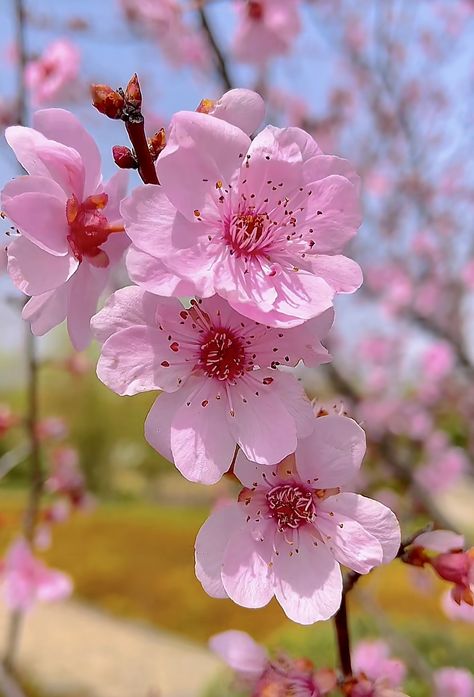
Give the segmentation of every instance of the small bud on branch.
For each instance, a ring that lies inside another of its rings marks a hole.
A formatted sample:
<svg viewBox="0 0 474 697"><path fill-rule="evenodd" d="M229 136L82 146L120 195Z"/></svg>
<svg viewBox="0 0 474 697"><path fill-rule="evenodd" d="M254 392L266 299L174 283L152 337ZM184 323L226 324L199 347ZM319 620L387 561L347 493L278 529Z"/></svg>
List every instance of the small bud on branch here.
<svg viewBox="0 0 474 697"><path fill-rule="evenodd" d="M137 159L130 149L126 146L117 145L112 147L113 158L115 163L119 168L124 169L138 169L138 164Z"/></svg>

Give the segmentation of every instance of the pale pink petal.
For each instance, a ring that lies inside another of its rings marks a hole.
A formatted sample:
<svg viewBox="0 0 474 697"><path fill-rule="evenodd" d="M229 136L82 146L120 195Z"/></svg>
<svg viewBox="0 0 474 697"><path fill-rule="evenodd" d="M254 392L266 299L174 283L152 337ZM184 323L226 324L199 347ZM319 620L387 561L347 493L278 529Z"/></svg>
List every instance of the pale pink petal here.
<svg viewBox="0 0 474 697"><path fill-rule="evenodd" d="M285 404L274 390L272 385L277 385L280 378L277 371L268 370L255 371L245 381L241 380L234 386L228 387L231 395L231 407L234 415L228 415L228 421L231 431L242 450L249 459L262 464L275 464L296 449L296 425L295 420ZM271 380L271 384L266 385L262 380Z"/></svg>
<svg viewBox="0 0 474 697"><path fill-rule="evenodd" d="M361 285L363 280L361 268L356 262L349 258L341 255L319 255L310 261L313 273L322 278L338 293L351 293L358 289Z"/></svg>
<svg viewBox="0 0 474 697"><path fill-rule="evenodd" d="M163 301L136 286L128 286L117 291L109 297L103 308L93 317L92 324L95 338L103 344L113 334L129 327L150 325L156 326L157 303ZM173 301L174 307L179 308L179 301Z"/></svg>
<svg viewBox="0 0 474 697"><path fill-rule="evenodd" d="M246 528L233 533L225 549L222 570L222 582L228 596L239 605L249 608L259 608L267 605L273 596L273 575L270 563L271 557L271 547L265 542L254 540Z"/></svg>
<svg viewBox="0 0 474 697"><path fill-rule="evenodd" d="M423 547L432 551L443 553L461 549L463 549L465 543L464 536L448 530L435 530L419 534L413 542L413 545Z"/></svg>
<svg viewBox="0 0 474 697"><path fill-rule="evenodd" d="M66 195L63 189L52 179L48 176L42 176L25 175L16 178L7 183L4 187L1 193L2 205L9 199L25 193L39 193L51 195L59 199L66 207Z"/></svg>
<svg viewBox="0 0 474 697"><path fill-rule="evenodd" d="M457 620L474 624L474 607L465 603L458 604L453 598L450 589L447 592L443 594L441 601L442 608L447 617L453 620Z"/></svg>
<svg viewBox="0 0 474 697"><path fill-rule="evenodd" d="M69 294L69 284L66 285L39 295L33 296L26 304L22 312L22 318L30 322L32 333L37 336L42 336L61 323L66 319Z"/></svg>
<svg viewBox="0 0 474 697"><path fill-rule="evenodd" d="M326 620L335 614L340 606L342 593L342 577L339 564L330 553L322 542L316 540L305 528L301 528L298 541L298 553L295 553L292 547L282 540L278 546L279 554L274 557L275 595L286 614L290 619L301 624L310 624L322 620Z"/></svg>
<svg viewBox="0 0 474 697"><path fill-rule="evenodd" d="M226 419L225 408L225 392L220 384L206 378L195 380L195 391L183 403L176 413L171 424L171 447L175 464L182 474L191 481L212 484L216 483L230 467L233 457L236 443Z"/></svg>
<svg viewBox="0 0 474 697"><path fill-rule="evenodd" d="M258 644L245 632L234 630L229 630L213 636L209 641L209 645L212 651L216 654L231 668L238 673L244 675L252 677L259 677L263 672L268 662L268 656L266 650Z"/></svg>
<svg viewBox="0 0 474 697"><path fill-rule="evenodd" d="M316 488L328 488L342 486L352 480L359 470L365 453L366 446L365 433L355 421L346 417L330 415L316 418L313 431L310 436L299 441L296 456L297 469L303 481L309 481Z"/></svg>
<svg viewBox="0 0 474 697"><path fill-rule="evenodd" d="M357 190L360 188L360 179L354 170L352 164L347 160L336 156L319 154L319 155L308 160L304 166L305 179L307 183L318 181L332 175L340 175L346 178L355 186Z"/></svg>
<svg viewBox="0 0 474 697"><path fill-rule="evenodd" d="M342 493L331 497L322 502L321 506L323 510L334 512L335 517L339 515L352 519L358 523L381 544L383 552L382 563L387 563L393 560L399 551L401 540L399 523L394 513L387 507L377 501L354 493Z"/></svg>
<svg viewBox="0 0 474 697"><path fill-rule="evenodd" d="M183 402L190 390L187 390L185 386L183 389L173 393L162 393L154 402L149 412L145 421L144 430L146 440L154 449L171 462L173 462L173 457L171 449L171 424L177 411L182 407Z"/></svg>
<svg viewBox="0 0 474 697"><path fill-rule="evenodd" d="M162 187L150 184L135 188L127 199L123 200L120 209L127 233L136 247L153 256L159 258L190 247L196 243L197 236L202 232L200 226L196 223L192 223L179 213L167 197Z"/></svg>
<svg viewBox="0 0 474 697"><path fill-rule="evenodd" d="M72 581L69 576L60 572L43 567L40 574L39 583L37 590L37 596L38 600L48 602L61 600L67 598L72 592L73 586Z"/></svg>
<svg viewBox="0 0 474 697"><path fill-rule="evenodd" d="M84 197L84 186L86 170L85 165L77 151L60 143L48 139L44 144L40 144L36 149L37 156L46 167L50 175L63 189L68 196L74 194L81 202Z"/></svg>
<svg viewBox="0 0 474 697"><path fill-rule="evenodd" d="M217 100L209 113L213 116L234 125L249 135L250 135L259 127L263 120L265 113L265 103L261 96L257 93L247 89L237 88L226 92L221 98Z"/></svg>
<svg viewBox="0 0 474 697"><path fill-rule="evenodd" d="M382 563L383 551L381 545L377 539L363 528L359 522L333 510L332 502L336 497L330 497L318 505L318 511L315 524L330 552L338 562L359 573L366 574L373 568Z"/></svg>
<svg viewBox="0 0 474 697"><path fill-rule="evenodd" d="M240 505L235 503L220 507L214 511L202 526L197 536L195 545L196 575L207 593L213 598L224 598L228 597L222 581L221 573L225 551L233 532L243 524L243 519Z"/></svg>
<svg viewBox="0 0 474 697"><path fill-rule="evenodd" d="M168 269L163 262L132 245L127 253L126 260L127 269L131 280L141 286L144 290L164 296L175 297L189 297L194 295L197 289L195 282L181 278L176 274ZM207 293L199 292L201 297Z"/></svg>
<svg viewBox="0 0 474 697"><path fill-rule="evenodd" d="M169 342L158 328L147 326L131 326L111 335L104 343L97 367L97 375L102 382L119 395L132 395L142 392L157 390L165 390L169 392L179 389L183 380L190 374L193 368L193 363L182 365L182 355L177 363L177 356L170 348Z"/></svg>
<svg viewBox="0 0 474 697"><path fill-rule="evenodd" d="M101 180L101 160L98 148L94 140L74 114L64 109L53 108L36 111L33 117L33 127L47 138L61 143L74 149L78 152L86 166L85 172L84 195L87 196L94 193Z"/></svg>
<svg viewBox="0 0 474 697"><path fill-rule="evenodd" d="M93 269L87 262L83 262L70 281L70 291L68 303L67 328L72 344L77 351L84 350L91 341L92 333L90 325L91 319L96 311L99 298L105 288L108 278L108 269Z"/></svg>
<svg viewBox="0 0 474 697"><path fill-rule="evenodd" d="M203 209L209 197L215 195L217 181L228 182L240 165L250 143L248 136L238 128L222 120L209 118L206 114L190 112L177 112L171 122L167 146L160 155L157 162L157 172L165 193L182 214L191 220L195 218L194 211Z"/></svg>
<svg viewBox="0 0 474 697"><path fill-rule="evenodd" d="M324 179L311 183L312 194L310 200L316 218L316 223L309 217L308 227L314 227L313 238L316 244L315 249L319 254L338 254L344 246L355 234L361 223L361 216L358 192L355 186L347 179L339 175L330 175Z"/></svg>
<svg viewBox="0 0 474 697"><path fill-rule="evenodd" d="M46 144L48 141L41 133L31 128L20 126L11 126L5 130L5 137L9 145L14 152L19 162L30 175L35 175L50 178L50 173L44 162L37 157L37 147Z"/></svg>
<svg viewBox="0 0 474 697"><path fill-rule="evenodd" d="M71 255L55 256L41 249L24 237L20 237L11 242L8 247L8 272L15 286L27 295L38 295L54 289L67 282L78 266L78 261Z"/></svg>
<svg viewBox="0 0 474 697"><path fill-rule="evenodd" d="M6 214L26 237L42 249L53 255L59 256L67 254L70 249L67 241L68 229L66 218L66 205L53 195L33 192L28 192L9 199L3 202L3 207Z"/></svg>

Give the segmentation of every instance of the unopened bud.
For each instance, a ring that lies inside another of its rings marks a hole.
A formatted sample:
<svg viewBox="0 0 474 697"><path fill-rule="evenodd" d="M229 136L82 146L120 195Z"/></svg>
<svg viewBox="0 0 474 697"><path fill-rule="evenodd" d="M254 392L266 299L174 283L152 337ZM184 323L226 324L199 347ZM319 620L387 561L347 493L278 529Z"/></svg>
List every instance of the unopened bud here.
<svg viewBox="0 0 474 697"><path fill-rule="evenodd" d="M113 157L114 161L119 168L124 169L138 169L138 164L136 159L129 147L116 145L112 149Z"/></svg>
<svg viewBox="0 0 474 697"><path fill-rule="evenodd" d="M138 78L137 74L135 73L130 80L125 91L125 99L127 104L137 110L141 110L142 100L142 96Z"/></svg>
<svg viewBox="0 0 474 697"><path fill-rule="evenodd" d="M91 93L93 104L99 112L113 119L117 119L121 118L125 104L124 97L118 92L112 89L110 86L101 84L93 84L91 87Z"/></svg>
<svg viewBox="0 0 474 697"><path fill-rule="evenodd" d="M471 567L474 561L469 552L456 552L452 553L444 553L440 554L431 561L432 566L440 577L445 580L450 581L460 586L469 586L470 574Z"/></svg>
<svg viewBox="0 0 474 697"><path fill-rule="evenodd" d="M152 156L153 160L157 159L159 155L166 145L166 136L165 129L161 127L160 131L156 132L148 141L149 149Z"/></svg>

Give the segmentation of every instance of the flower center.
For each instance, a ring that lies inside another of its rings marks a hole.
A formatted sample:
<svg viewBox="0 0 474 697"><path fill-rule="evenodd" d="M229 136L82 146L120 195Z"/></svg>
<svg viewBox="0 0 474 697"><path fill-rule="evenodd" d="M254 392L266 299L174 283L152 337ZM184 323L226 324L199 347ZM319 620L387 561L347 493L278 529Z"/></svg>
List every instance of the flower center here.
<svg viewBox="0 0 474 697"><path fill-rule="evenodd" d="M313 498L313 492L305 489L302 486L294 484L275 485L266 495L268 506L271 514L277 524L280 531L290 528L297 529L303 524L313 520L315 513L315 506Z"/></svg>
<svg viewBox="0 0 474 697"><path fill-rule="evenodd" d="M199 365L208 377L212 377L222 381L228 380L232 381L242 376L246 368L246 356L244 347L242 341L229 330L224 328L212 328L208 333L200 347L200 352Z"/></svg>
<svg viewBox="0 0 474 697"><path fill-rule="evenodd" d="M234 253L240 256L244 255L246 256L261 252L266 240L268 225L268 215L265 213L257 213L247 212L236 215L229 224L225 234L227 241Z"/></svg>
<svg viewBox="0 0 474 697"><path fill-rule="evenodd" d="M247 11L249 18L253 20L258 21L262 20L263 18L264 11L262 3L257 0L249 0L247 7Z"/></svg>
<svg viewBox="0 0 474 697"><path fill-rule="evenodd" d="M115 232L123 232L123 226L109 226L107 217L101 212L107 204L109 196L105 193L90 196L80 203L74 194L68 200L66 206L66 216L69 228L68 241L73 254L81 262L86 256L92 265L106 267L109 263L108 255L100 248L107 240L109 235Z"/></svg>

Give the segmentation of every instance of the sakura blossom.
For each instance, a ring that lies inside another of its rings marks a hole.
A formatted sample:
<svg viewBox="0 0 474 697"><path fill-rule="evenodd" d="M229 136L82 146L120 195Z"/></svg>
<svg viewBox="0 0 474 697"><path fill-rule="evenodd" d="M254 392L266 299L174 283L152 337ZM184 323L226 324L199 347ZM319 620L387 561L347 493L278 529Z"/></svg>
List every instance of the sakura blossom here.
<svg viewBox="0 0 474 697"><path fill-rule="evenodd" d="M237 60L247 63L263 64L276 56L287 53L291 49L294 42L301 30L301 23L299 15L300 0L246 0L242 3L235 3L239 18L239 23L233 41L233 51Z"/></svg>
<svg viewBox="0 0 474 697"><path fill-rule="evenodd" d="M106 287L112 266L118 263L128 243L119 214L119 203L125 194L127 174L119 171L106 185L102 184L100 154L95 142L72 113L61 109L47 109L34 113L33 128L13 126L6 130L6 139L20 163L29 174L10 181L1 191L1 206L21 234L8 245L8 273L18 289L31 297L24 307L23 318L30 322L34 334L43 335L66 319L69 335L76 350L84 349L90 341L90 319L96 310L99 297Z"/></svg>
<svg viewBox="0 0 474 697"><path fill-rule="evenodd" d="M383 689L391 688L393 689L401 687L406 675L406 668L402 661L390 657L390 648L385 642L381 640L375 641L362 641L357 644L353 652L352 659L352 665L355 673L362 674L373 683L379 690L379 694Z"/></svg>
<svg viewBox="0 0 474 697"><path fill-rule="evenodd" d="M72 593L72 583L70 578L61 572L49 568L42 562L34 556L25 540L20 538L10 546L0 567L0 577L5 602L9 609L14 610L29 611L36 602L49 602L64 599Z"/></svg>
<svg viewBox="0 0 474 697"><path fill-rule="evenodd" d="M292 375L276 370L279 365L295 366L300 359L312 367L330 360L327 351L320 343L332 324L332 311L293 329L283 332L247 319L236 312L218 296L193 302L188 310L176 299L160 298L137 287L127 287L116 292L92 321L96 336L103 345L97 369L98 376L106 385L120 395L131 395L141 392L159 390L164 392L152 407L145 424L145 436L152 446L175 464L186 478L208 484L215 483L230 468L236 445L255 461L268 465L276 463L295 449L297 435L308 435L313 425L311 405L298 381ZM187 285L181 284L180 293L187 294Z"/></svg>
<svg viewBox="0 0 474 697"><path fill-rule="evenodd" d="M470 671L461 668L447 667L434 672L434 676L435 690L434 697L468 697L474 697L474 677Z"/></svg>
<svg viewBox="0 0 474 697"><path fill-rule="evenodd" d="M239 452L234 469L235 475L244 486L236 502L217 509L202 526L196 541L196 574L208 594L217 598L229 597L239 605L253 608L264 607L274 595L289 619L302 624L309 624L330 618L340 607L342 588L341 564L362 574L395 558L400 544L400 529L395 515L381 503L353 493L341 492L341 488L349 484L358 472L365 452L365 435L353 419L340 416L323 416L315 419L312 434L298 441L297 451L272 468L254 463Z"/></svg>
<svg viewBox="0 0 474 697"><path fill-rule="evenodd" d="M251 690L252 697L264 697L268 695L293 695L297 697L321 697L327 694L336 684L335 674L331 671L316 671L311 661L307 659L293 659L283 655L279 655L274 658L270 658L266 650L252 639L247 633L235 630L231 630L212 636L209 642L211 650L219 656L236 674L242 685Z"/></svg>
<svg viewBox="0 0 474 697"><path fill-rule="evenodd" d="M157 294L175 296L181 283L203 298L219 294L237 311L249 318L276 327L293 327L320 314L331 307L335 292L350 293L358 288L362 280L359 266L340 252L359 227L358 180L347 161L323 154L313 139L301 129L267 127L251 141L242 130L218 118L209 119L204 113L179 112L172 118L167 145L158 158L156 166L161 186L145 185L134 190L120 206L127 232L133 243L127 257L127 267L132 281Z"/></svg>
<svg viewBox="0 0 474 697"><path fill-rule="evenodd" d="M40 106L58 99L65 91L69 91L79 77L80 67L80 52L76 45L66 39L58 39L50 44L38 58L28 63L25 70L25 81L31 93L33 106Z"/></svg>

